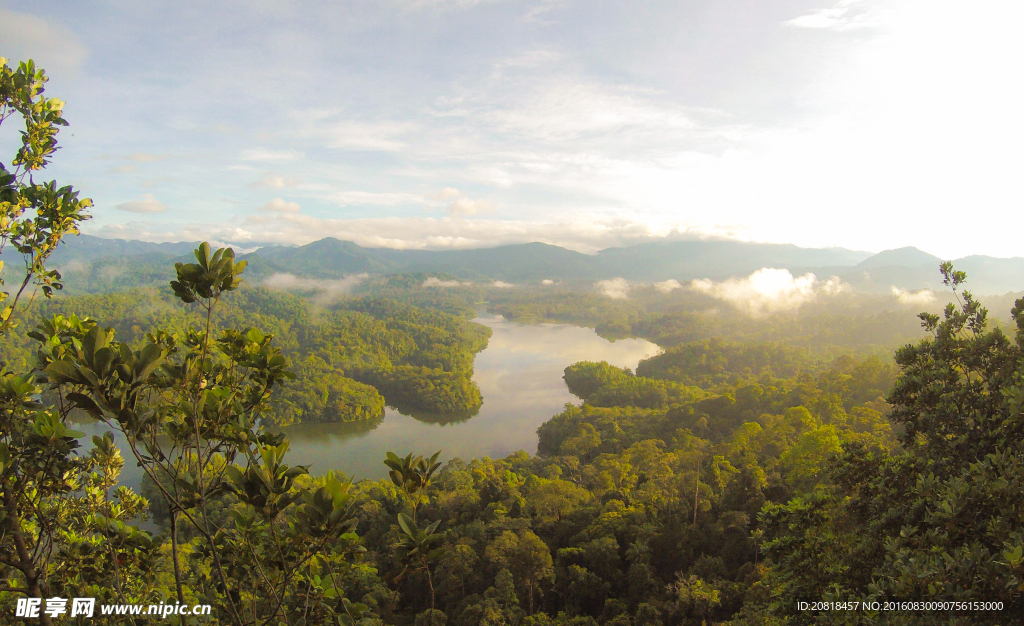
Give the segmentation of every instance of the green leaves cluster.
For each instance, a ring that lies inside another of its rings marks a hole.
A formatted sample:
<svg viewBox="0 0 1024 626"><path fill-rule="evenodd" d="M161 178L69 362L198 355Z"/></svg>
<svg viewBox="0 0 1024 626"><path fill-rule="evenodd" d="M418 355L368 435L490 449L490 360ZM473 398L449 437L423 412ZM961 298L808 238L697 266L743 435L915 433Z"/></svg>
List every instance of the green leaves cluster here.
<svg viewBox="0 0 1024 626"><path fill-rule="evenodd" d="M217 300L224 293L236 289L242 281L241 274L247 265L246 261L234 262L234 253L231 248L219 249L212 254L209 244L204 242L194 253L197 263L184 264L180 262L174 264L178 279L170 282L171 286L176 296L185 303L192 303L202 299L207 300Z"/></svg>
<svg viewBox="0 0 1024 626"><path fill-rule="evenodd" d="M79 193L69 186L58 186L56 182L36 183L32 176L47 165L58 148L56 136L61 126L68 126L62 115L64 103L58 99L45 97L46 74L31 61L20 63L17 69L10 69L6 59L0 58L0 126L13 116L20 117L24 125L21 131L21 145L8 165L0 161L0 253L10 247L22 257L24 264L24 278L19 281L12 300L10 291L0 291L0 333L6 333L15 323L14 314L21 297L30 285L38 286L47 298L62 287L60 272L46 268L46 262L66 235L79 233L78 224L89 218L85 210L93 204L89 199L79 199ZM4 287L4 263L0 260L0 287Z"/></svg>

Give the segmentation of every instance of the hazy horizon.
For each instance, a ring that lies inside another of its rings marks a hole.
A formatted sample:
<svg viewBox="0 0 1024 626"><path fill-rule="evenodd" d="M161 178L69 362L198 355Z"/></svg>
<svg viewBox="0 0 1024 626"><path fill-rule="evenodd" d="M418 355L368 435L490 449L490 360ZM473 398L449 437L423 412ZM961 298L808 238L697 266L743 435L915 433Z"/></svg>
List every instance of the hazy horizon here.
<svg viewBox="0 0 1024 626"><path fill-rule="evenodd" d="M207 239L213 245L234 247L239 254L247 254L269 246L300 247L328 239L334 239L343 243L353 243L367 249L416 250L439 252L449 250L468 250L485 249L513 245L526 245L534 243L540 243L548 245L558 245L536 240L532 241L487 243L477 246L461 248L441 247L433 247L399 248L381 245L366 245L329 235L306 242L296 243L265 241L254 241L244 242ZM928 254L933 253L913 246L902 246L880 250L853 249L840 246L802 246L788 242L755 241L725 238L693 238L664 236L640 241L628 241L622 244L589 250L579 250L573 247L559 246L583 254L592 255L603 250L652 243L713 242L727 242L751 244L792 245L805 249L834 250L841 250L873 256L885 252L889 252L912 248ZM104 239L128 241L140 241L146 243L191 244L200 243L204 238L192 239L179 238L172 240L156 240L134 239L116 236L99 235L87 232L82 233ZM975 256L1005 259L1014 258L1024 258L1021 254L1008 257L988 254L970 254L960 258Z"/></svg>

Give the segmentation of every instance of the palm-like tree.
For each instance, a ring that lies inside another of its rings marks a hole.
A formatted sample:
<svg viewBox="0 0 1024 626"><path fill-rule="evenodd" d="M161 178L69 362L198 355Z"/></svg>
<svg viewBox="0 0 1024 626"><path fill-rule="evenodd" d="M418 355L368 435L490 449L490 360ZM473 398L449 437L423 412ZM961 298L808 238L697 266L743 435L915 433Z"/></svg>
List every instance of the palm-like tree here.
<svg viewBox="0 0 1024 626"><path fill-rule="evenodd" d="M407 493L413 500L413 511L412 520L415 521L417 509L428 487L435 472L442 466L437 460L441 452L440 450L426 460L421 456L413 457L412 452L402 458L389 451L384 462L390 468L389 475L393 483L400 489Z"/></svg>
<svg viewBox="0 0 1024 626"><path fill-rule="evenodd" d="M441 521L439 519L420 530L415 521L403 513L398 513L398 523L403 535L398 543L399 556L405 566L401 573L394 579L397 584L407 572L425 571L427 577L431 595L431 611L435 606L435 593L430 568L430 564L437 561L444 553L444 548L438 547L444 536L435 532Z"/></svg>

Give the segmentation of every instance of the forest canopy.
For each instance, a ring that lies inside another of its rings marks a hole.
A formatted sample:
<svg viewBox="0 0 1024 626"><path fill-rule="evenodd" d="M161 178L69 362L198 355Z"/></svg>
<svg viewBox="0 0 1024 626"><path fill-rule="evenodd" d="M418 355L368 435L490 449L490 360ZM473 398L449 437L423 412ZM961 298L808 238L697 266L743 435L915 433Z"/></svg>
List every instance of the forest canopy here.
<svg viewBox="0 0 1024 626"><path fill-rule="evenodd" d="M273 424L281 426L296 422L351 421L380 417L385 403L413 412L439 414L472 411L481 405L480 391L472 380L474 354L486 347L490 329L442 311L429 310L387 299L354 299L326 308L294 295L262 288L245 287L243 282L239 289L224 296L212 319L219 328L255 326L273 336L297 376L285 383L266 416ZM191 319L187 309L174 299L169 289L147 289L39 301L24 310L24 319L43 319L74 314L99 320L129 345L140 345L155 326L178 334L188 328ZM9 335L0 349L0 360L22 369L32 362L36 348L26 325Z"/></svg>

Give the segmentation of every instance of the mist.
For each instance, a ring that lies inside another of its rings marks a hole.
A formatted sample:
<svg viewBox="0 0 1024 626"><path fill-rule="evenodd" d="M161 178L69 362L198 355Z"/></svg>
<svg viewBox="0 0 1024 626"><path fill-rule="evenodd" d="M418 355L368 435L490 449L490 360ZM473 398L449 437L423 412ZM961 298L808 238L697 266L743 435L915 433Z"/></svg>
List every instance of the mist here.
<svg viewBox="0 0 1024 626"><path fill-rule="evenodd" d="M314 292L319 294L313 298L313 302L319 305L324 306L338 300L368 278L368 274L364 273L346 276L340 279L319 279L301 278L289 273L276 273L263 281L261 285L272 290L285 291L301 291Z"/></svg>
<svg viewBox="0 0 1024 626"><path fill-rule="evenodd" d="M821 281L811 272L795 278L787 269L763 268L754 272L745 278L732 278L717 283L708 279L693 280L688 286L691 290L706 294L729 303L747 314L755 317L795 309L822 296L832 296L847 290L849 286L836 277L832 277L826 281Z"/></svg>
<svg viewBox="0 0 1024 626"><path fill-rule="evenodd" d="M598 281L593 285L604 295L613 299L627 299L630 288L630 283L625 279L620 277L618 278Z"/></svg>

